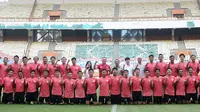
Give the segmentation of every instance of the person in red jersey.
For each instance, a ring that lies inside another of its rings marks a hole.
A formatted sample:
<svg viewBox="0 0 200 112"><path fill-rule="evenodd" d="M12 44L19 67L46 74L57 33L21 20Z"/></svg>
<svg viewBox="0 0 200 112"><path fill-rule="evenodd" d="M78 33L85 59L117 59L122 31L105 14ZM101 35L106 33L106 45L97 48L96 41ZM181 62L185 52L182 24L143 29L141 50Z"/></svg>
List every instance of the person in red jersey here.
<svg viewBox="0 0 200 112"><path fill-rule="evenodd" d="M181 54L179 55L180 61L177 65L177 71L180 69L182 69L184 74L183 75L185 78L187 75L187 66L186 68L187 64L185 61L185 55L183 54Z"/></svg>
<svg viewBox="0 0 200 112"><path fill-rule="evenodd" d="M167 75L164 79L164 85L165 89L164 102L167 104L171 103L175 103L175 87L174 89L175 83L175 77L171 75L172 71L169 67L167 70L167 74L166 72Z"/></svg>
<svg viewBox="0 0 200 112"><path fill-rule="evenodd" d="M177 63L176 65L174 61L175 59L174 55L172 55L169 57L170 61L168 64L168 69L169 67L172 71L172 74L171 75L176 77L177 75Z"/></svg>
<svg viewBox="0 0 200 112"><path fill-rule="evenodd" d="M67 72L70 67L69 62L70 61L69 59L67 63L66 61L67 61L66 57L62 57L61 60L62 64L58 66L58 70L59 69L61 73L61 77L65 78L63 79L67 78L67 74L69 74ZM65 75L66 75L66 76L65 77Z"/></svg>
<svg viewBox="0 0 200 112"><path fill-rule="evenodd" d="M13 103L13 99L14 85L14 76L13 78L14 71L11 69L9 69L8 72L8 76L3 79L3 84L2 82L3 86L3 94L2 103L7 104L12 104Z"/></svg>
<svg viewBox="0 0 200 112"><path fill-rule="evenodd" d="M110 82L110 78L106 77L107 73L107 71L108 70L104 69L102 71L102 76L99 80L100 93L99 98L99 103L102 104L110 104L110 86L109 88Z"/></svg>
<svg viewBox="0 0 200 112"><path fill-rule="evenodd" d="M152 82L153 88L153 92L154 104L162 104L163 90L164 90L163 87L163 78L164 77L160 76L160 69L156 69L155 72L156 72L156 76L153 78Z"/></svg>
<svg viewBox="0 0 200 112"><path fill-rule="evenodd" d="M49 73L49 72L50 71L46 70L44 72L44 77L43 77L40 79L39 80L40 93L39 98L39 103L42 104L44 103L44 99L46 103L49 104L50 102L50 78L48 77Z"/></svg>
<svg viewBox="0 0 200 112"><path fill-rule="evenodd" d="M183 70L180 69L179 72L179 76L176 77L175 86L176 84L175 88L176 86L176 103L178 104L182 104L186 103L185 100L186 100L185 97L185 89L186 79L187 78L183 77Z"/></svg>
<svg viewBox="0 0 200 112"><path fill-rule="evenodd" d="M2 78L2 79L7 76L7 68L9 67L8 62L8 58L6 57L4 57L3 62L3 64L0 64L0 78Z"/></svg>
<svg viewBox="0 0 200 112"><path fill-rule="evenodd" d="M9 66L8 69L10 69L14 70L13 78L14 76L14 78L18 77L18 72L21 66L19 63L19 57L20 56L16 55L14 57L14 63Z"/></svg>
<svg viewBox="0 0 200 112"><path fill-rule="evenodd" d="M5 63L1 64L0 65L0 81L1 79L0 84L0 101L1 103L1 99L2 87L2 79L3 81L4 77L7 77L7 69L9 65L8 64L8 58L6 57L4 57L3 62Z"/></svg>
<svg viewBox="0 0 200 112"><path fill-rule="evenodd" d="M159 54L159 58L158 56L159 62L157 62L155 68L160 70L160 76L165 76L166 74L167 67L168 67L166 62L163 61L163 54Z"/></svg>
<svg viewBox="0 0 200 112"><path fill-rule="evenodd" d="M34 62L30 64L29 63L30 69L30 70L34 70L35 72L35 76L37 79L40 75L38 69L38 68L40 64L38 63L39 57L35 56L33 59Z"/></svg>
<svg viewBox="0 0 200 112"><path fill-rule="evenodd" d="M197 95L196 86L198 83L198 77L194 75L193 74L193 70L190 66L190 68L188 68L189 77L186 79L186 91L187 103L197 103Z"/></svg>
<svg viewBox="0 0 200 112"><path fill-rule="evenodd" d="M81 71L78 72L79 77L75 82L74 84L75 88L75 104L85 104L86 102L85 95L84 80L83 78L82 80L83 72Z"/></svg>
<svg viewBox="0 0 200 112"><path fill-rule="evenodd" d="M198 104L200 104L200 76L198 76L198 85L197 83L198 91Z"/></svg>
<svg viewBox="0 0 200 112"><path fill-rule="evenodd" d="M23 73L23 76L26 78L30 78L31 76L30 77L30 72L31 70L29 65L28 64L28 59L25 55L22 59L23 63L23 65L21 65L20 69Z"/></svg>
<svg viewBox="0 0 200 112"><path fill-rule="evenodd" d="M142 100L142 96L141 87L140 83L142 78L140 76L140 70L141 69L137 68L135 70L135 76L132 76L130 80L130 82L132 90L132 95L133 103L136 104L141 104Z"/></svg>
<svg viewBox="0 0 200 112"><path fill-rule="evenodd" d="M64 103L67 104L74 104L74 85L75 81L76 80L72 79L72 74L69 70L68 72L68 76L67 74L68 78L64 80Z"/></svg>
<svg viewBox="0 0 200 112"><path fill-rule="evenodd" d="M24 72L20 71L18 73L18 78L16 78L14 82L15 86L15 93L14 102L17 104L22 104L26 103L24 102L25 88L25 78L23 78L23 73Z"/></svg>
<svg viewBox="0 0 200 112"><path fill-rule="evenodd" d="M76 64L76 58L75 57L71 59L72 63L72 65L70 67L71 73L72 71L72 77L73 79L77 79L78 77L78 71L81 71L81 67L80 66Z"/></svg>
<svg viewBox="0 0 200 112"><path fill-rule="evenodd" d="M107 76L111 75L110 74L110 66L105 62L107 62L107 58L103 57L102 59L102 63L98 65L97 64L97 68L95 63L94 69L98 68L99 70L99 77L103 76L102 75L102 70L105 69L107 70Z"/></svg>
<svg viewBox="0 0 200 112"><path fill-rule="evenodd" d="M48 59L45 55L43 58L43 63L38 66L38 70L40 75L40 77L44 77L44 71L47 70L49 71L50 69L48 62ZM50 77L51 79L50 73L48 77Z"/></svg>
<svg viewBox="0 0 200 112"><path fill-rule="evenodd" d="M191 61L187 63L187 70L190 66L193 70L193 75L198 76L198 63L196 61L196 56L195 55L191 55L190 57Z"/></svg>
<svg viewBox="0 0 200 112"><path fill-rule="evenodd" d="M91 103L95 104L96 106L97 102L97 99L96 90L98 87L98 83L97 79L93 77L94 71L95 70L91 69L89 71L89 78L85 79L84 84L85 89L86 87L86 104L88 104L89 105L91 100L92 98L92 102Z"/></svg>
<svg viewBox="0 0 200 112"><path fill-rule="evenodd" d="M27 92L26 95L26 102L27 104L31 104L32 101L34 105L35 103L36 105L38 96L37 88L38 90L38 86L39 82L38 84L38 78L35 78L35 71L33 70L30 72L31 76L31 77L26 79Z"/></svg>
<svg viewBox="0 0 200 112"><path fill-rule="evenodd" d="M55 78L54 76L51 80L52 91L51 89L51 104L63 104L62 101L62 89L63 81L61 77L59 76L61 75L59 70L55 70Z"/></svg>
<svg viewBox="0 0 200 112"><path fill-rule="evenodd" d="M150 73L151 72L147 69L144 70L145 77L141 79L142 94L143 100L143 104L152 104L152 81L150 77L149 78Z"/></svg>
<svg viewBox="0 0 200 112"><path fill-rule="evenodd" d="M110 82L110 88L111 100L111 104L120 104L121 100L120 89L120 76L118 76L119 71L118 70L117 68L113 68L112 71L113 76L111 77Z"/></svg>
<svg viewBox="0 0 200 112"><path fill-rule="evenodd" d="M153 55L149 55L149 60L150 62L146 64L145 69L149 70L150 71L150 75L148 76L153 77L155 76L155 68L156 64L152 61L154 61L154 56Z"/></svg>
<svg viewBox="0 0 200 112"><path fill-rule="evenodd" d="M128 73L129 75L129 71L128 70L124 70L123 76L124 76L121 80L121 103L124 104L131 104L132 103L131 96L131 92L130 81L129 83L130 80L128 76L129 76Z"/></svg>
<svg viewBox="0 0 200 112"><path fill-rule="evenodd" d="M55 73L55 70L59 68L59 65L57 63L59 60L56 61L56 57L54 56L53 56L50 58L51 62L49 65L49 75L50 77L54 77ZM61 74L61 76L62 76L62 75Z"/></svg>

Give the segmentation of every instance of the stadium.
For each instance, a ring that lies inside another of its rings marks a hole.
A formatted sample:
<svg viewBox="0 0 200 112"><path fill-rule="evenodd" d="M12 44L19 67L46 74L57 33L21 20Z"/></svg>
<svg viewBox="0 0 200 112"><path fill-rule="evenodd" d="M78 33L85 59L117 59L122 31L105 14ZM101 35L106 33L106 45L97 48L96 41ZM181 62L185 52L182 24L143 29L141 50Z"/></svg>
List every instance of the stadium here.
<svg viewBox="0 0 200 112"><path fill-rule="evenodd" d="M59 112L63 111L78 112L162 112L168 111L185 112L199 112L200 94L200 78L199 74L200 68L200 0L98 0L0 0L0 103L0 111L8 112L12 111L17 112L23 112L27 111L32 112ZM119 79L119 92L120 106L112 102L112 81L115 74ZM80 79L80 84L83 90L84 98L78 100L78 105L74 103L77 96L79 77ZM139 89L140 95L134 95L135 83L139 82ZM18 84L23 78L24 84L17 90ZM43 81L47 81L48 86L41 86ZM86 105L88 100L88 96L93 105ZM89 87L93 80L96 81L92 88ZM18 95L19 102L15 101L17 97L16 93L23 93ZM48 89L49 92L43 94L43 90ZM32 81L37 84L30 87ZM145 94L145 88L149 88L149 91ZM57 81L61 86L55 87ZM112 105L106 102L111 99ZM148 75L150 81L145 81ZM122 100L128 105L121 104ZM108 105L101 105L104 101ZM66 84L72 83L72 87ZM128 92L128 96L122 96ZM23 96L23 102L19 97ZM136 81L137 76L141 78ZM107 79L104 80L104 74ZM168 85L170 89L168 94ZM57 103L61 105L52 105ZM92 77L95 79L88 80ZM91 92L95 87L95 91Z"/></svg>

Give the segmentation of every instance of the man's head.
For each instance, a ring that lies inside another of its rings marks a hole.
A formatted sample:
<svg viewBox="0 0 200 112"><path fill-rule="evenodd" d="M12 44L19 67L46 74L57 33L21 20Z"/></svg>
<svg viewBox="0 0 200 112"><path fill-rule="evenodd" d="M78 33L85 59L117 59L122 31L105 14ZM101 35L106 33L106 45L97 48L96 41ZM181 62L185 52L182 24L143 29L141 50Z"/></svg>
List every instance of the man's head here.
<svg viewBox="0 0 200 112"><path fill-rule="evenodd" d="M18 63L19 59L19 57L20 56L16 55L14 57L14 62L17 63Z"/></svg>
<svg viewBox="0 0 200 112"><path fill-rule="evenodd" d="M67 60L64 56L63 58L62 56L61 61L64 65L65 64Z"/></svg>
<svg viewBox="0 0 200 112"><path fill-rule="evenodd" d="M92 77L93 77L94 71L93 69L89 69L89 76Z"/></svg>
<svg viewBox="0 0 200 112"><path fill-rule="evenodd" d="M35 70L31 70L30 72L31 74L32 79L35 75Z"/></svg>
<svg viewBox="0 0 200 112"><path fill-rule="evenodd" d="M53 55L50 59L52 63L55 63L56 61L56 57L54 56Z"/></svg>
<svg viewBox="0 0 200 112"><path fill-rule="evenodd" d="M184 54L180 54L179 57L181 61L184 61L185 57L185 55Z"/></svg>
<svg viewBox="0 0 200 112"><path fill-rule="evenodd" d="M150 71L147 69L144 70L145 77L149 77Z"/></svg>
<svg viewBox="0 0 200 112"><path fill-rule="evenodd" d="M102 71L102 76L105 77L106 77L107 73L107 71L108 70L104 69Z"/></svg>
<svg viewBox="0 0 200 112"><path fill-rule="evenodd" d="M194 62L196 61L196 56L195 55L191 55L190 57L193 63Z"/></svg>
<svg viewBox="0 0 200 112"><path fill-rule="evenodd" d="M8 62L8 58L6 57L5 56L3 60L6 65Z"/></svg>
<svg viewBox="0 0 200 112"><path fill-rule="evenodd" d="M138 63L142 63L142 58L137 58Z"/></svg>
<svg viewBox="0 0 200 112"><path fill-rule="evenodd" d="M76 58L74 56L71 60L73 65L76 65Z"/></svg>
<svg viewBox="0 0 200 112"><path fill-rule="evenodd" d="M113 68L112 71L113 76L117 76L118 74L118 69L117 68Z"/></svg>
<svg viewBox="0 0 200 112"><path fill-rule="evenodd" d="M167 72L167 75L171 75L172 71L171 67L170 69L169 67L166 72Z"/></svg>
<svg viewBox="0 0 200 112"><path fill-rule="evenodd" d="M27 64L28 60L28 59L25 55L22 59L24 64Z"/></svg>
<svg viewBox="0 0 200 112"><path fill-rule="evenodd" d="M33 59L35 64L36 63L37 63L39 59L38 55L37 57L36 55Z"/></svg>
<svg viewBox="0 0 200 112"><path fill-rule="evenodd" d="M68 72L68 79L71 79L72 77L72 72Z"/></svg>
<svg viewBox="0 0 200 112"><path fill-rule="evenodd" d="M11 77L13 76L14 70L10 69L8 71L8 76Z"/></svg>
<svg viewBox="0 0 200 112"><path fill-rule="evenodd" d="M46 64L47 64L48 60L48 59L45 55L43 58L43 63Z"/></svg>
<svg viewBox="0 0 200 112"><path fill-rule="evenodd" d="M159 61L161 61L162 63L163 59L163 54L159 54L159 58L158 56Z"/></svg>
<svg viewBox="0 0 200 112"><path fill-rule="evenodd" d="M153 62L154 58L154 55L149 55L149 58L150 62Z"/></svg>
<svg viewBox="0 0 200 112"><path fill-rule="evenodd" d="M140 69L138 68L136 68L135 71L136 76L139 76L140 74Z"/></svg>
<svg viewBox="0 0 200 112"><path fill-rule="evenodd" d="M102 59L102 64L106 64L107 60L106 56L105 58L104 56Z"/></svg>
<svg viewBox="0 0 200 112"><path fill-rule="evenodd" d="M60 70L56 69L55 72L55 74L57 78L60 77Z"/></svg>
<svg viewBox="0 0 200 112"><path fill-rule="evenodd" d="M179 69L179 76L182 77L183 75L183 70L181 69Z"/></svg>
<svg viewBox="0 0 200 112"><path fill-rule="evenodd" d="M131 58L127 57L125 59L126 64L129 65L130 63L130 59Z"/></svg>
<svg viewBox="0 0 200 112"><path fill-rule="evenodd" d="M193 74L193 68L191 67L189 67L188 70L190 76L194 75Z"/></svg>
<svg viewBox="0 0 200 112"><path fill-rule="evenodd" d="M159 77L160 75L160 69L156 69L155 72L156 72L156 76Z"/></svg>
<svg viewBox="0 0 200 112"><path fill-rule="evenodd" d="M23 72L22 71L18 71L18 76L20 79L23 78Z"/></svg>
<svg viewBox="0 0 200 112"><path fill-rule="evenodd" d="M48 70L44 70L44 75L45 79L47 76L48 78L49 72Z"/></svg>
<svg viewBox="0 0 200 112"><path fill-rule="evenodd" d="M129 71L128 70L124 70L124 74L123 72L124 75L123 76L127 78L129 73Z"/></svg>
<svg viewBox="0 0 200 112"><path fill-rule="evenodd" d="M175 58L174 55L172 55L169 57L170 61L170 62L174 62Z"/></svg>
<svg viewBox="0 0 200 112"><path fill-rule="evenodd" d="M83 74L83 72L82 71L78 71L78 75L80 79L82 78Z"/></svg>
<svg viewBox="0 0 200 112"><path fill-rule="evenodd" d="M115 62L115 66L119 66L120 62L119 59L116 59Z"/></svg>

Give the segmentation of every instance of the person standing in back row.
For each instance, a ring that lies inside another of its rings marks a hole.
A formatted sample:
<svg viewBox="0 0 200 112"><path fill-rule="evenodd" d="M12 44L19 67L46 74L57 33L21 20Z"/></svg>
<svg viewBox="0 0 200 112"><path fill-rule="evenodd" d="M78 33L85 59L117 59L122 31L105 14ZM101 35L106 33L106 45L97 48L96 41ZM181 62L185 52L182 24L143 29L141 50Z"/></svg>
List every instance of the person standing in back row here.
<svg viewBox="0 0 200 112"><path fill-rule="evenodd" d="M127 57L125 58L125 62L121 67L123 71L126 70L128 70L129 74L128 73L128 77L132 77L133 73L133 65L131 65L130 60L130 59L131 58Z"/></svg>
<svg viewBox="0 0 200 112"><path fill-rule="evenodd" d="M74 56L71 60L72 62L72 66L71 64L70 69L72 73L72 79L77 79L78 77L78 71L81 71L81 68L78 64L77 66L76 59Z"/></svg>
<svg viewBox="0 0 200 112"><path fill-rule="evenodd" d="M155 68L160 70L160 76L164 77L166 74L167 67L167 63L163 61L163 54L159 54L159 58L158 56L159 62L157 62Z"/></svg>
<svg viewBox="0 0 200 112"><path fill-rule="evenodd" d="M105 62L107 62L107 58L103 57L102 59L102 63L96 66L96 64L94 65L94 69L98 68L99 70L99 77L102 77L102 70L105 69L106 69L107 73L106 77L107 76L111 75L110 74L110 66Z"/></svg>
<svg viewBox="0 0 200 112"><path fill-rule="evenodd" d="M154 56L153 55L149 55L149 60L150 62L146 64L145 69L149 71L150 72L149 76L152 77L156 76L155 75L155 68L156 64L152 61L154 61Z"/></svg>

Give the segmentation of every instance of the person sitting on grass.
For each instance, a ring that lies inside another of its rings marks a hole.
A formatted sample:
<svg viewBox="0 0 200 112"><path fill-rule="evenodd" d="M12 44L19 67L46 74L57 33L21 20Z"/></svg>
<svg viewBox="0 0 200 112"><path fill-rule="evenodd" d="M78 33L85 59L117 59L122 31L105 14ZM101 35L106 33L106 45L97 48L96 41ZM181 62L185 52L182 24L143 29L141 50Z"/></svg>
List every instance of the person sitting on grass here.
<svg viewBox="0 0 200 112"><path fill-rule="evenodd" d="M93 77L94 71L93 69L89 69L89 77L85 79L84 84L85 89L86 87L86 103L87 105L92 104L97 105L97 97L96 90L98 87L98 83L97 79ZM92 103L91 101L92 99Z"/></svg>
<svg viewBox="0 0 200 112"><path fill-rule="evenodd" d="M26 103L29 104L37 104L38 92L37 93L38 85L38 78L34 78L35 76L35 71L33 70L29 73L31 73L31 77L26 80L27 93L26 96Z"/></svg>

